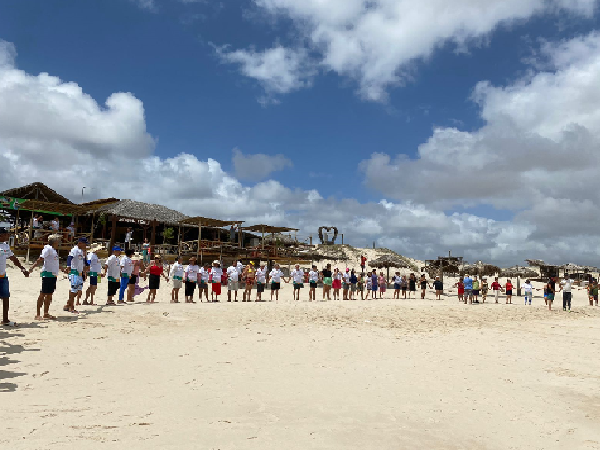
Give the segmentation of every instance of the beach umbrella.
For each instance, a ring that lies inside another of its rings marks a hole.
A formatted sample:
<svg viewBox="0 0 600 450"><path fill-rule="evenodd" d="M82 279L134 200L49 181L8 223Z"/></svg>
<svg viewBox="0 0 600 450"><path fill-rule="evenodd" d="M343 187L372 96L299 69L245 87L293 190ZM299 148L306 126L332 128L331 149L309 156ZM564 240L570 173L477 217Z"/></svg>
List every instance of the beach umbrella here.
<svg viewBox="0 0 600 450"><path fill-rule="evenodd" d="M387 280L389 284L389 271L390 267L399 268L406 268L410 267L406 260L398 256L394 255L384 255L368 262L369 266L375 268L387 268Z"/></svg>

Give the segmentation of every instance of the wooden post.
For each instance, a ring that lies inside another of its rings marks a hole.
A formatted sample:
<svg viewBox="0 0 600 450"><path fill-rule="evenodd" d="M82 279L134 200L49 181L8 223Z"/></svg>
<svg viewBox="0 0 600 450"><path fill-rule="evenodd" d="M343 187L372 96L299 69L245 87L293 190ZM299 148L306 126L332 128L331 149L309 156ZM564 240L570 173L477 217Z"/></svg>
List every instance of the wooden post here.
<svg viewBox="0 0 600 450"><path fill-rule="evenodd" d="M262 243L262 248L260 249L264 250L264 226L261 226Z"/></svg>
<svg viewBox="0 0 600 450"><path fill-rule="evenodd" d="M94 232L94 227L95 211L92 216L91 228L90 241L90 246L93 242Z"/></svg>
<svg viewBox="0 0 600 450"><path fill-rule="evenodd" d="M343 246L344 242L344 235L342 232L341 237L341 243ZM389 281L389 275L388 277L388 283Z"/></svg>
<svg viewBox="0 0 600 450"><path fill-rule="evenodd" d="M243 248L243 236L241 223L237 225L238 229L238 248Z"/></svg>
<svg viewBox="0 0 600 450"><path fill-rule="evenodd" d="M152 259L153 253L155 253L155 248L154 250L156 239L156 220L152 220L151 224L152 224L151 240L150 245L150 255Z"/></svg>
<svg viewBox="0 0 600 450"><path fill-rule="evenodd" d="M179 256L181 253L181 241L182 241L181 237L181 233L182 229L181 225L179 225L178 230L178 250L177 255Z"/></svg>
<svg viewBox="0 0 600 450"><path fill-rule="evenodd" d="M389 268L391 267L387 266L387 283L389 286L390 279L389 272Z"/></svg>
<svg viewBox="0 0 600 450"><path fill-rule="evenodd" d="M33 227L33 221L34 213L32 210L30 221L29 232L28 247L27 251L26 260L29 264L30 258L30 253L31 243L33 236L33 231L32 233Z"/></svg>
<svg viewBox="0 0 600 450"><path fill-rule="evenodd" d="M113 214L111 216L111 235L109 247L108 251L108 255L111 256L112 254L112 250L115 244L116 236L117 220L117 216Z"/></svg>
<svg viewBox="0 0 600 450"><path fill-rule="evenodd" d="M310 235L309 238L310 245L312 246L312 235Z"/></svg>
<svg viewBox="0 0 600 450"><path fill-rule="evenodd" d="M199 235L198 233L197 251L197 259L200 253L201 245L202 221L201 223L201 219L198 223L199 230L198 231Z"/></svg>

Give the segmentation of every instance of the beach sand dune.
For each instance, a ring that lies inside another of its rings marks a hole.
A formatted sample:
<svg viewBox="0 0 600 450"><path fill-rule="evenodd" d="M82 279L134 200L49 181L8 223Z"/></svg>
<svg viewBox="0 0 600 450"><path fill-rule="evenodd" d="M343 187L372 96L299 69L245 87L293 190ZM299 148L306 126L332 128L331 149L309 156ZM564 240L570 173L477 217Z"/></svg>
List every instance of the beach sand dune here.
<svg viewBox="0 0 600 450"><path fill-rule="evenodd" d="M547 311L539 294L530 308L516 297L513 304L460 305L453 295L436 302L429 290L425 300L392 300L391 290L384 300L322 303L292 302L290 285L284 285L280 303L169 304L170 286L164 283L154 306L141 303L116 307L82 307L79 317L60 312L69 284L61 279L51 311L59 314L59 321L32 323L39 278L25 279L11 270L12 318L22 323L22 328L0 330L0 363L3 431L0 443L13 449L127 448L154 449L418 449L600 449L600 308L589 307L583 291L575 291L574 312ZM98 300L105 301L105 283L100 284Z"/></svg>

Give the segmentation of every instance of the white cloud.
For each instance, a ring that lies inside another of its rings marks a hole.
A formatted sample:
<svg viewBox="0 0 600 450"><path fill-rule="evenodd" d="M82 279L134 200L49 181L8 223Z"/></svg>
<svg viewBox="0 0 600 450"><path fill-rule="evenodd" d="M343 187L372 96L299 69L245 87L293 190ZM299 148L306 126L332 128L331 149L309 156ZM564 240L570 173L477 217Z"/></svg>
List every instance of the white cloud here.
<svg viewBox="0 0 600 450"><path fill-rule="evenodd" d="M112 196L162 204L190 215L241 219L249 222L300 227L303 238L311 234L316 241L318 226L338 226L346 242L369 247L373 242L414 257L435 257L450 250L471 260L486 259L502 264L521 263L526 256L594 263L599 256L600 239L590 224L598 222L596 203L584 197L577 203L569 203L564 199L549 200L525 212L514 222L499 222L467 214L447 214L422 202L384 200L364 203L351 199L324 198L317 190L293 189L270 179L246 187L234 176L226 172L218 161L211 159L203 161L190 154L162 158L154 154L154 141L146 130L143 103L131 94L116 93L110 96L105 106L101 106L77 85L45 74L31 75L14 66L14 47L5 43L0 44L0 165L2 169L0 190L41 180L75 201L81 200L81 186L86 186L86 198ZM565 213L559 220L549 218L556 207ZM584 210L582 223L574 224L573 216ZM558 240L549 223L560 223ZM256 155L240 155L255 162ZM576 237L584 234L586 240Z"/></svg>
<svg viewBox="0 0 600 450"><path fill-rule="evenodd" d="M216 48L217 53L223 62L239 65L242 74L257 81L264 89L267 95L286 94L309 85L314 72L309 65L308 53L303 49L289 49L279 45L263 51L257 51L253 49L229 51L226 47Z"/></svg>
<svg viewBox="0 0 600 450"><path fill-rule="evenodd" d="M297 44L285 49L279 45L262 52L239 50L231 53L231 61L242 65L242 74L260 80L265 86L279 93L286 93L305 86L307 65L313 65L315 70L320 67L357 81L360 95L365 99L373 101L385 101L389 86L401 85L409 81L414 70L415 63L430 58L436 49L450 42L463 52L472 44L487 39L496 28L544 13L592 15L597 4L597 0L431 0L425 1L403 0L253 0L259 10L278 18L293 21L298 34ZM311 60L306 58L308 50L316 56ZM268 56L276 61L267 62Z"/></svg>
<svg viewBox="0 0 600 450"><path fill-rule="evenodd" d="M238 179L253 181L259 181L265 179L273 172L280 171L293 166L292 161L282 154L270 155L262 154L244 155L240 149L234 149L232 159L235 173Z"/></svg>
<svg viewBox="0 0 600 450"><path fill-rule="evenodd" d="M156 12L158 9L155 0L129 0L135 3L142 9L147 10L151 12Z"/></svg>

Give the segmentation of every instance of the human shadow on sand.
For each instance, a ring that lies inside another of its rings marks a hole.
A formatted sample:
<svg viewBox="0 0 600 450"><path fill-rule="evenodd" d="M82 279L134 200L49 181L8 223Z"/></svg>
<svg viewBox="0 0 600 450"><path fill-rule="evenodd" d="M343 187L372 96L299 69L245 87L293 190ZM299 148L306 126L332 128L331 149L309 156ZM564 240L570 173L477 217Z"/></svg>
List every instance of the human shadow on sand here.
<svg viewBox="0 0 600 450"><path fill-rule="evenodd" d="M16 383L7 381L25 375L25 373L16 372L8 369L11 365L20 361L11 358L13 357L11 356L28 351L39 351L39 349L26 349L23 345L10 343L11 339L19 337L24 337L24 335L17 332L11 332L0 329L0 367L6 367L8 370L0 369L0 392L15 392L18 386Z"/></svg>

